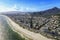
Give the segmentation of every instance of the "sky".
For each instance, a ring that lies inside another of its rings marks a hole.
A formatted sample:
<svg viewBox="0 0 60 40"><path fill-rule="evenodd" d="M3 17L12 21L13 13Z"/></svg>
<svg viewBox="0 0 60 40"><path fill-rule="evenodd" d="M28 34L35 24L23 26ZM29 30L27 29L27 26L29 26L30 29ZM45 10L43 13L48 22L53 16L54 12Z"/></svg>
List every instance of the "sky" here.
<svg viewBox="0 0 60 40"><path fill-rule="evenodd" d="M46 10L51 8L56 7L60 8L60 0L0 0L0 12L13 11L19 11L28 12L39 11Z"/></svg>

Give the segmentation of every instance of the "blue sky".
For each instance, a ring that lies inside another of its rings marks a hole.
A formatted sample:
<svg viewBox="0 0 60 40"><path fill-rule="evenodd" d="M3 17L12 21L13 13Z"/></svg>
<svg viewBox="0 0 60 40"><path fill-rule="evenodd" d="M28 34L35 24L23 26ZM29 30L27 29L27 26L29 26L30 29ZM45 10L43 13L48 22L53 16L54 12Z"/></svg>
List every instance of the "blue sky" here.
<svg viewBox="0 0 60 40"><path fill-rule="evenodd" d="M24 12L31 11L40 11L44 10L55 7L59 7L60 9L60 0L0 0L0 12L11 11L26 11Z"/></svg>

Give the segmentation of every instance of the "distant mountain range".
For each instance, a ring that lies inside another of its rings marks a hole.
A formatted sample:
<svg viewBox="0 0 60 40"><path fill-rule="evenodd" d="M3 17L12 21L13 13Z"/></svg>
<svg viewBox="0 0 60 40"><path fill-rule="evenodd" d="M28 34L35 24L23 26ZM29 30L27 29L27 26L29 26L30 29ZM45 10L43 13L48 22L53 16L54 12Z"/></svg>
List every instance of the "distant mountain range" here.
<svg viewBox="0 0 60 40"><path fill-rule="evenodd" d="M46 16L47 15L51 15L60 14L60 8L55 7L47 10L46 10L38 12L33 12L34 15L42 15Z"/></svg>
<svg viewBox="0 0 60 40"><path fill-rule="evenodd" d="M16 11L4 12L0 12L3 14L17 14L15 15L22 14L32 14L36 16L36 15L39 16L37 15L47 16L51 15L60 14L60 8L56 7L54 7L52 8L47 10L36 12L24 12Z"/></svg>

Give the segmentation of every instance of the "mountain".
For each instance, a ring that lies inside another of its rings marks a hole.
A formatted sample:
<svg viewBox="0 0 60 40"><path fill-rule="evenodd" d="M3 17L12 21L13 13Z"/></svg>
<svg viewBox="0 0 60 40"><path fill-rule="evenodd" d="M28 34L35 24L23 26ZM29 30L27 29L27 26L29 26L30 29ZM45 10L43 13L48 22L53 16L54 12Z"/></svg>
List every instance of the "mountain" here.
<svg viewBox="0 0 60 40"><path fill-rule="evenodd" d="M46 15L49 14L58 14L60 12L60 8L55 7L51 9L48 9L48 10L41 12Z"/></svg>
<svg viewBox="0 0 60 40"><path fill-rule="evenodd" d="M60 14L60 8L56 7L52 7L54 8L51 8L47 10L34 12L25 12L15 11L5 12L1 12L1 14L3 14L14 15L14 14L17 15L26 14L30 15L31 14L34 16L39 16L50 17L51 15Z"/></svg>
<svg viewBox="0 0 60 40"><path fill-rule="evenodd" d="M33 15L37 15L38 17L38 15L41 16L39 15L45 16L49 16L57 14L60 14L60 8L55 7L47 10L46 10L38 12L33 12Z"/></svg>

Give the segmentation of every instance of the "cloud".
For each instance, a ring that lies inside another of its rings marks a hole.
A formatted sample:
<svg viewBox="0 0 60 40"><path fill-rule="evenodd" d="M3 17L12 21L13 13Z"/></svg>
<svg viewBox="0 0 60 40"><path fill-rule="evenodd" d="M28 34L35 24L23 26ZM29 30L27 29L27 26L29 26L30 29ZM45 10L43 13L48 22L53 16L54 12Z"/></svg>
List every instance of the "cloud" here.
<svg viewBox="0 0 60 40"><path fill-rule="evenodd" d="M36 11L36 9L35 8L23 7L24 6L18 7L15 3L14 5L10 7L2 5L0 5L0 12L4 12L11 11L20 11L24 12L31 11Z"/></svg>
<svg viewBox="0 0 60 40"><path fill-rule="evenodd" d="M20 7L19 11L28 12L36 11L38 9L27 7Z"/></svg>
<svg viewBox="0 0 60 40"><path fill-rule="evenodd" d="M8 7L1 5L0 6L0 12L12 11L18 11L16 9L16 5L12 6L13 7Z"/></svg>

